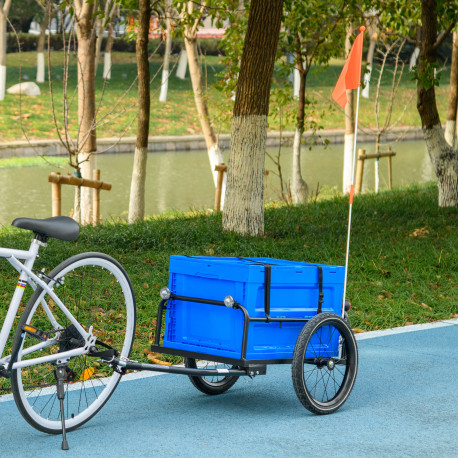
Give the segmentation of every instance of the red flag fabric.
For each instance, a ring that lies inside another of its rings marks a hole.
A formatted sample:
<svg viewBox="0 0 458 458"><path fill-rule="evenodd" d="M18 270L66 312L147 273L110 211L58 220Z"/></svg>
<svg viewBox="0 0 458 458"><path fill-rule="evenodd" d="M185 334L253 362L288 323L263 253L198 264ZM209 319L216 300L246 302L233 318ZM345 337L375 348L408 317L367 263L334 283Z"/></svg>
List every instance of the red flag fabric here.
<svg viewBox="0 0 458 458"><path fill-rule="evenodd" d="M363 38L365 27L361 25L360 30L360 34L356 37L347 59L332 94L333 99L343 108L344 108L347 102L346 90L358 88L360 86L361 70L362 58Z"/></svg>

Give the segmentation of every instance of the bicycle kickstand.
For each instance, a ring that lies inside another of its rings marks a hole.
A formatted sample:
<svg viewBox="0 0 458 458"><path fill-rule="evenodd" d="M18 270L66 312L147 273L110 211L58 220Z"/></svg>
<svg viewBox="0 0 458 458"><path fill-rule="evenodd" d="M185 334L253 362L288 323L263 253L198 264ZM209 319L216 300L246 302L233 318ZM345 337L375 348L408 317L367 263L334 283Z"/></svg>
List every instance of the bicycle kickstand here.
<svg viewBox="0 0 458 458"><path fill-rule="evenodd" d="M64 404L65 392L64 381L66 378L67 374L65 365L58 365L55 374L56 374L57 388L57 397L60 402L60 406L62 427L62 450L69 450L68 441L67 443L66 434L65 419Z"/></svg>

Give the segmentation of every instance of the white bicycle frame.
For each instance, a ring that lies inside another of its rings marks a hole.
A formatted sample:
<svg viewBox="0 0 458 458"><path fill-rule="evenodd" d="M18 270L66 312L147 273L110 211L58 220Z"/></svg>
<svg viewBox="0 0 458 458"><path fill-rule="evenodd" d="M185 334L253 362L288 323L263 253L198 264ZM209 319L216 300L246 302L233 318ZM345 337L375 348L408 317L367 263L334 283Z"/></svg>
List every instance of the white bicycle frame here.
<svg viewBox="0 0 458 458"><path fill-rule="evenodd" d="M59 298L54 291L55 280L51 279L48 284L32 271L40 246L45 246L44 243L34 238L28 251L4 248L0 248L0 258L5 258L20 274L19 279L0 332L0 368L7 370L12 370L37 364L55 361L59 364L64 363L73 357L87 353L91 347L95 344L96 338L92 333L92 326L88 333L78 322ZM59 329L63 330L54 317L49 307L43 299L44 295L48 293L50 297L73 325L84 339L86 345L75 349L47 356L28 359L10 364L12 355L2 356L27 284L31 285L34 290L40 286L43 290L36 304L41 304L51 324L56 332L56 336L32 346L22 351L22 356L32 353L58 343ZM18 260L25 260L24 264Z"/></svg>

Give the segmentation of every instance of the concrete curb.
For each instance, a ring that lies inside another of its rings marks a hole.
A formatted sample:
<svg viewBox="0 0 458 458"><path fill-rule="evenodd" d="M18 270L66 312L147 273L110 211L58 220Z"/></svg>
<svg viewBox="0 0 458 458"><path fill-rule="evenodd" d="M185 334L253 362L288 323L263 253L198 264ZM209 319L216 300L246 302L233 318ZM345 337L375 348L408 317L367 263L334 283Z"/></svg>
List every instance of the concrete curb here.
<svg viewBox="0 0 458 458"><path fill-rule="evenodd" d="M57 156L66 155L66 151L59 140L34 140L32 141L17 141L6 143L0 143L0 158L32 156L40 155ZM203 135L191 135L187 136L155 136L149 137L148 152L155 152L206 150L206 145ZM97 139L98 153L133 153L137 137L128 137L120 138L113 137ZM383 136L383 142L389 142L400 139L406 140L416 140L423 139L421 127L403 127L393 129ZM327 140L332 144L342 144L344 140L345 130L326 130L314 135L312 131L304 132L304 139L322 144ZM279 146L281 140L285 145L291 145L295 132L269 132L266 144L269 147ZM358 132L358 141L363 143L374 141L375 136L373 131L368 130ZM221 150L228 149L230 145L230 134L219 134L218 139Z"/></svg>

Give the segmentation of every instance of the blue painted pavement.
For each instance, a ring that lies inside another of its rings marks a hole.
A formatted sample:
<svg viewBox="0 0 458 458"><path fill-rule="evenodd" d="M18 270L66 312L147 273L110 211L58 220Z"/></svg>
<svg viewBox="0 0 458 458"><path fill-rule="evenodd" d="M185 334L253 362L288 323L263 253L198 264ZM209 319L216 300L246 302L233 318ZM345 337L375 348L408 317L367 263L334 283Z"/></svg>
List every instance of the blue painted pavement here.
<svg viewBox="0 0 458 458"><path fill-rule="evenodd" d="M315 416L302 407L294 392L290 365L268 366L267 375L250 380L242 378L225 395L207 396L196 390L185 376L165 375L123 381L102 411L86 425L68 435L70 452L60 451L60 437L46 435L35 430L24 421L10 398L0 398L0 455L36 457L55 456L81 457L91 455L102 457L124 456L239 457L324 456L328 457L411 456L458 457L458 365L456 361L458 345L458 319L440 327L414 326L393 331L358 335L360 362L356 384L346 404L336 413L326 416Z"/></svg>

